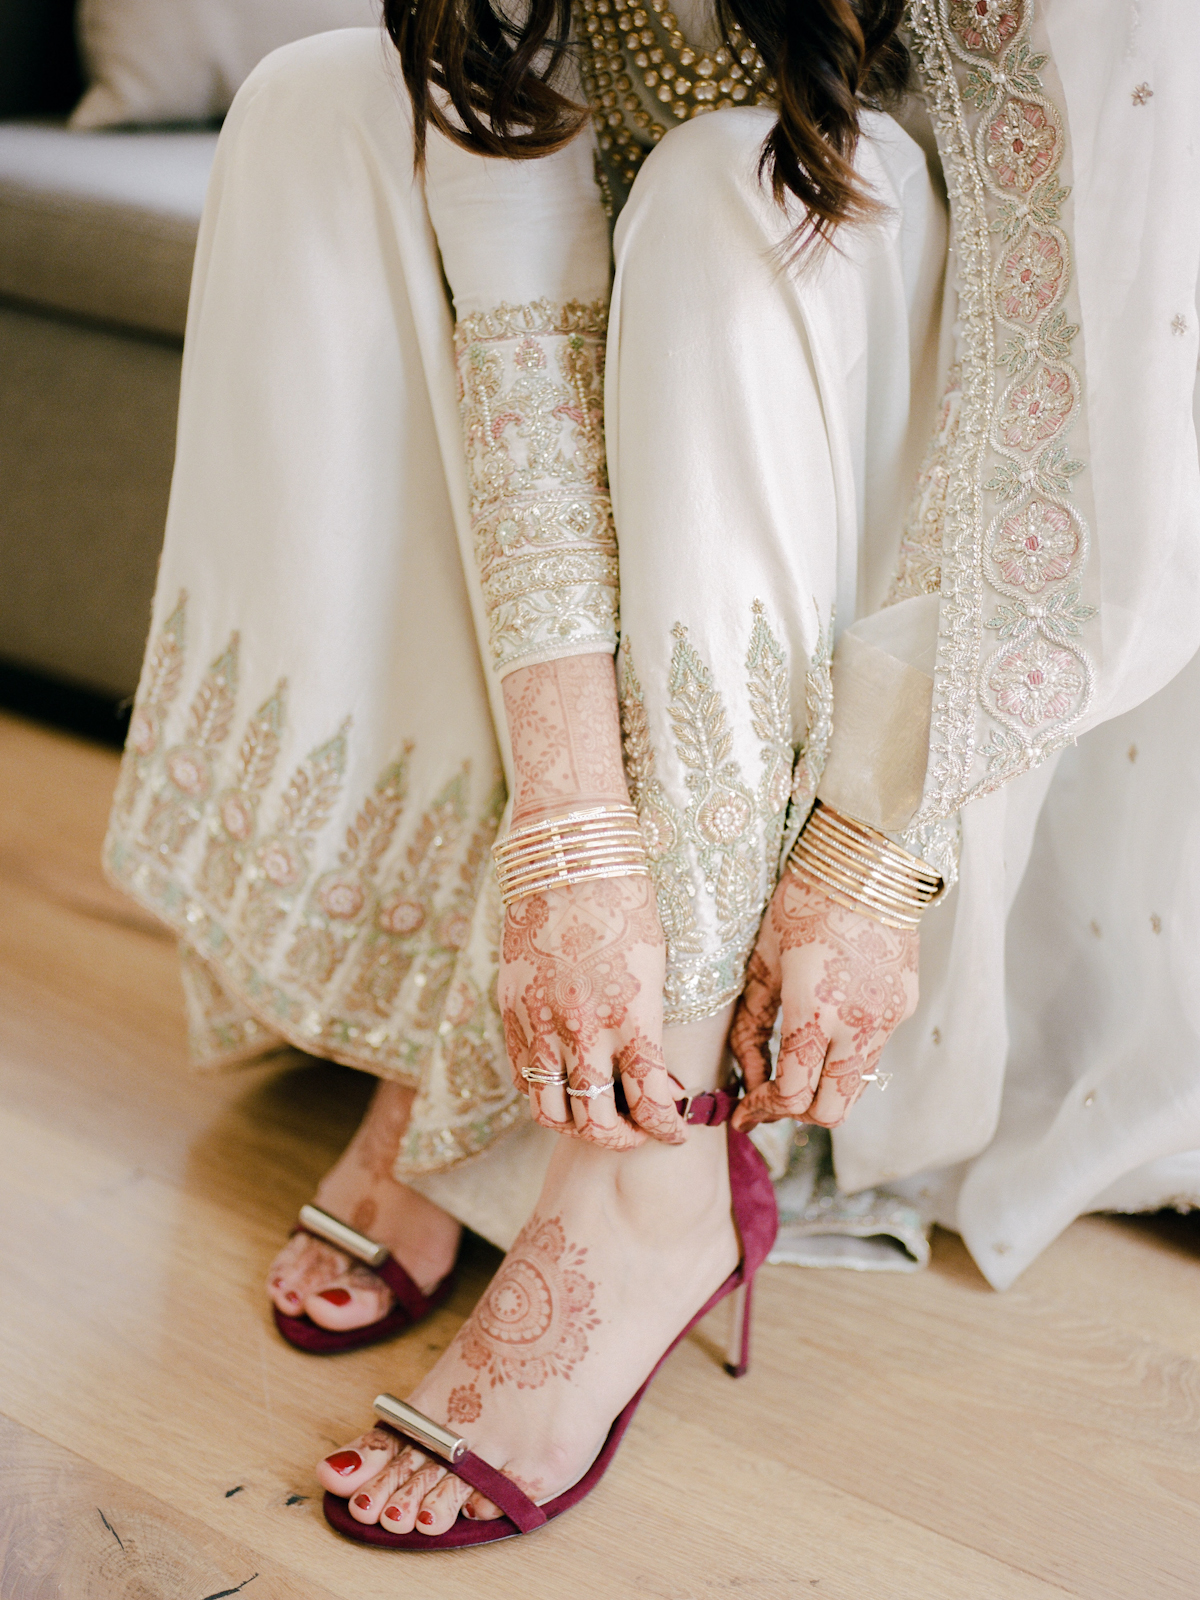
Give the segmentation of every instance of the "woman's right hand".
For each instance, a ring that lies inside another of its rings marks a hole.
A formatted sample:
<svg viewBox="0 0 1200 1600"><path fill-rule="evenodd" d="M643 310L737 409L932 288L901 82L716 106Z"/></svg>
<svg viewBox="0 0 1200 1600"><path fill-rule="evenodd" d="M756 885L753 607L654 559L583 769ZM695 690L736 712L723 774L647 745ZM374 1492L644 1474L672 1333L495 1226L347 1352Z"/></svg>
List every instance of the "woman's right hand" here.
<svg viewBox="0 0 1200 1600"><path fill-rule="evenodd" d="M510 904L505 913L498 992L508 1054L517 1087L528 1093L532 1116L542 1125L612 1149L630 1149L649 1137L680 1144L686 1135L662 1052L662 997L665 972L665 943L651 878L632 876L589 880L527 896ZM602 1087L620 1082L628 1113L617 1110L615 1088ZM565 1085L536 1081L542 1076L567 1078Z"/></svg>

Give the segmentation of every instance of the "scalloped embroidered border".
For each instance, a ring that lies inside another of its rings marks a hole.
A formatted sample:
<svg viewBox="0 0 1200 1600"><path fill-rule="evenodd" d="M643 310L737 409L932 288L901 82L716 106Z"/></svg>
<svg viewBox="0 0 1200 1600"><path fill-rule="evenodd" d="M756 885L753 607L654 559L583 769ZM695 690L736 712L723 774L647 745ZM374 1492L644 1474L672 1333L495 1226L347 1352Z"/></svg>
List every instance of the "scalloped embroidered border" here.
<svg viewBox="0 0 1200 1600"><path fill-rule="evenodd" d="M1096 667L1079 637L1096 612L1080 600L1079 584L1087 553L1087 527L1070 497L1070 480L1084 463L1067 459L1062 441L1079 411L1079 378L1068 358L1077 329L1068 324L1062 306L1070 290L1070 246L1058 220L1068 192L1057 180L1065 148L1062 118L1037 77L1046 60L1029 47L1033 0L989 0L985 14L965 0L910 0L910 24L951 198L960 303L962 400L956 435L949 443L941 555L941 621L929 764L923 805L912 826L925 826L1028 769L1069 741L1093 694ZM1038 518L1057 554L1038 566ZM1028 516L1030 550L1018 548L1020 517ZM998 326L1011 334L1002 356L997 353ZM994 630L999 642L989 649L984 630ZM1005 568L996 553L1003 542L1009 553ZM984 496L994 496L995 511L989 516ZM1022 248L1031 259L1013 266ZM967 100L980 108L969 120ZM1041 582L1019 581L1027 571Z"/></svg>

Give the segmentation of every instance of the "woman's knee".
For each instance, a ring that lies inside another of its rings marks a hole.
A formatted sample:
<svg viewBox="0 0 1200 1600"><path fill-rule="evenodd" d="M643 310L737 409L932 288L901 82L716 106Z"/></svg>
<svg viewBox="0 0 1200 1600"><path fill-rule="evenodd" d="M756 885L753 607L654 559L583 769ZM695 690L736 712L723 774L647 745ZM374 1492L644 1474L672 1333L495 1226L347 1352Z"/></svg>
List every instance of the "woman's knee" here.
<svg viewBox="0 0 1200 1600"><path fill-rule="evenodd" d="M398 67L389 72L388 45L379 30L364 28L320 33L283 46L262 59L235 96L226 126L232 132L247 124L269 123L277 138L294 139L301 149L326 140L349 127L371 122L383 111L393 116L406 102Z"/></svg>

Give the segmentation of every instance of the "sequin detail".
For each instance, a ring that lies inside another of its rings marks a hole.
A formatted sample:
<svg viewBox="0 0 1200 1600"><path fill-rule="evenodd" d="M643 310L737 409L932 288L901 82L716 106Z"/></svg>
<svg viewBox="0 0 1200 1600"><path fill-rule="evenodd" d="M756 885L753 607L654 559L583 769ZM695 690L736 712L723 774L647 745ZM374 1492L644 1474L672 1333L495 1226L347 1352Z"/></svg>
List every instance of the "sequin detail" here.
<svg viewBox="0 0 1200 1600"><path fill-rule="evenodd" d="M959 297L960 379L948 396L901 547L901 562L888 600L940 590L942 598L929 765L917 831L1043 760L1072 737L1093 696L1098 638L1095 607L1084 599L1088 545L1086 514L1075 480L1085 464L1068 453L1067 437L1080 419L1082 384L1071 358L1078 332L1070 244L1061 219L1070 191L1059 181L1066 150L1062 117L1042 84L1048 58L1030 44L1034 0L912 0L913 41L949 187Z"/></svg>
<svg viewBox="0 0 1200 1600"><path fill-rule="evenodd" d="M607 481L603 433L604 304L535 302L524 306L503 305L461 319L456 332L456 354L470 497L470 518L488 625L492 664L499 673L531 659L590 650L611 653L616 650L617 553Z"/></svg>

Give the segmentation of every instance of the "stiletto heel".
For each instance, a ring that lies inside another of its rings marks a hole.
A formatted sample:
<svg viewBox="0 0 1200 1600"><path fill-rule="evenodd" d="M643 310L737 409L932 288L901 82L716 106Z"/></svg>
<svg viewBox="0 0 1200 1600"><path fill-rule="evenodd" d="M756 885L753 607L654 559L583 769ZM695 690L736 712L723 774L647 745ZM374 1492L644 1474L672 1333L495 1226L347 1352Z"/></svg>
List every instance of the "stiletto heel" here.
<svg viewBox="0 0 1200 1600"><path fill-rule="evenodd" d="M750 1357L751 1317L753 1280L745 1283L731 1295L731 1325L727 1349L726 1371L731 1377L738 1378L744 1376L749 1369Z"/></svg>
<svg viewBox="0 0 1200 1600"><path fill-rule="evenodd" d="M377 1417L394 1431L445 1462L456 1475L495 1504L504 1516L487 1522L459 1519L442 1535L430 1537L416 1532L393 1535L378 1525L359 1523L351 1515L345 1498L325 1492L324 1516L337 1531L356 1541L388 1548L426 1551L467 1547L534 1531L586 1497L605 1473L644 1395L666 1359L694 1327L723 1300L733 1297L734 1324L725 1368L732 1376L743 1376L749 1364L752 1279L774 1243L778 1220L774 1192L766 1165L748 1137L731 1126L726 1129L732 1213L742 1247L741 1263L673 1340L643 1384L614 1421L602 1449L582 1478L571 1488L540 1506L529 1498L510 1479L473 1452L465 1438L389 1394L378 1395L374 1404ZM722 1090L688 1097L676 1105L688 1124L710 1126L728 1124L738 1100L737 1094Z"/></svg>

